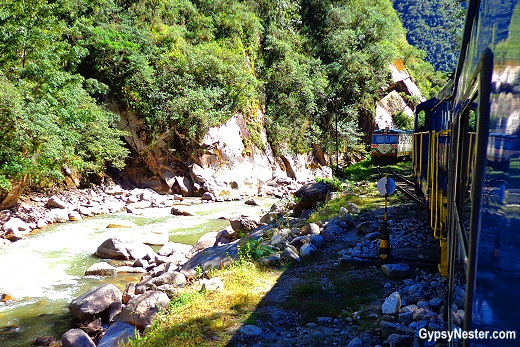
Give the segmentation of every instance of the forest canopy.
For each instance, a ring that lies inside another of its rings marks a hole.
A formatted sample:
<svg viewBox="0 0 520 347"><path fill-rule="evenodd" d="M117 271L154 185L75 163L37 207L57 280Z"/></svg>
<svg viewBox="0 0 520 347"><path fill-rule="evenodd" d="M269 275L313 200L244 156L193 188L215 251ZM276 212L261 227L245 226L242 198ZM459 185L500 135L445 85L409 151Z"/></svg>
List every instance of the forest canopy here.
<svg viewBox="0 0 520 347"><path fill-rule="evenodd" d="M10 182L26 180L34 187L44 187L61 181L69 170L84 174L101 174L106 166L121 168L129 152L123 140L124 133L117 129L118 115L107 108L108 103L116 103L119 109L134 112L146 125L148 142L166 138L179 153L188 152L197 146L209 127L223 123L236 113L243 114L252 129L257 129L256 110L264 112L268 139L276 154L306 152L316 143L331 152L338 129L342 151L359 149L359 118L375 116L375 101L389 81L388 65L397 59L403 60L425 94L434 93L444 82L430 64L423 61L424 53L407 43L404 30L390 0L286 0L87 0L5 0L0 7L0 188L9 189ZM263 148L259 138L256 145Z"/></svg>

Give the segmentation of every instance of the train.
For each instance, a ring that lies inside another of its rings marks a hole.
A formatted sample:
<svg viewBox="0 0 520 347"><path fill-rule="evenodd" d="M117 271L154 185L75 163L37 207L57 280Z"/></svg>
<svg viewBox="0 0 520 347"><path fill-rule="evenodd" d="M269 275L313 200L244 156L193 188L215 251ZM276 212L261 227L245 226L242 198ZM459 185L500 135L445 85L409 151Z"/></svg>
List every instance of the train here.
<svg viewBox="0 0 520 347"><path fill-rule="evenodd" d="M520 346L520 315L515 311L520 303L520 260L520 5L518 1L492 0L470 0L467 4L466 19L457 67L446 86L433 98L418 105L415 110L412 162L412 173L417 194L421 195L428 208L428 218L435 237L439 240L440 249L439 272L448 279L445 306L445 312L449 330L487 332L487 337L450 340L450 346L478 347L489 346ZM456 310L464 310L463 321L457 320ZM464 298L462 308L460 298L462 287Z"/></svg>
<svg viewBox="0 0 520 347"><path fill-rule="evenodd" d="M412 151L412 142L413 130L407 130L384 128L386 129L378 129L373 131L371 143L371 160L373 164L394 164L400 161L409 160L411 159Z"/></svg>

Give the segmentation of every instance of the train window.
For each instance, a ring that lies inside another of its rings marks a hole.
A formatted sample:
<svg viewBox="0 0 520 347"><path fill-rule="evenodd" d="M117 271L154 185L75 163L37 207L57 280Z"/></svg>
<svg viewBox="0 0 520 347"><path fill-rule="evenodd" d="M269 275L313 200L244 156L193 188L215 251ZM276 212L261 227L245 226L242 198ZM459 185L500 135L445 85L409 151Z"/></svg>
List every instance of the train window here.
<svg viewBox="0 0 520 347"><path fill-rule="evenodd" d="M373 135L372 142L374 144L397 144L398 137L395 135L389 135L380 134L376 135Z"/></svg>
<svg viewBox="0 0 520 347"><path fill-rule="evenodd" d="M471 131L475 131L476 129L476 115L475 110L471 109L469 112L469 122L468 120L469 130Z"/></svg>
<svg viewBox="0 0 520 347"><path fill-rule="evenodd" d="M419 129L426 126L426 114L425 110L422 110L418 113L417 118L417 129Z"/></svg>

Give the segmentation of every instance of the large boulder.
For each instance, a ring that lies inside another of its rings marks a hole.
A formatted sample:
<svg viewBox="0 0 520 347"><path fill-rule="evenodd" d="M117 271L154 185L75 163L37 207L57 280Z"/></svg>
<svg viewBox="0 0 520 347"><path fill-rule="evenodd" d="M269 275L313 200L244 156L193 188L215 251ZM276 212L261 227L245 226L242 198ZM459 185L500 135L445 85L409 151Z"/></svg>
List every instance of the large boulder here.
<svg viewBox="0 0 520 347"><path fill-rule="evenodd" d="M296 204L293 209L293 213L296 217L300 216L303 211L311 209L316 206L318 202L324 201L330 189L329 184L322 182L312 182L304 185L293 194L300 199Z"/></svg>
<svg viewBox="0 0 520 347"><path fill-rule="evenodd" d="M127 249L127 242L115 237L106 240L96 249L95 255L101 258L110 259L121 259L126 260L130 259L130 255Z"/></svg>
<svg viewBox="0 0 520 347"><path fill-rule="evenodd" d="M4 238L8 239L13 242L19 240L24 236L29 234L30 230L31 230L29 225L19 218L11 218L4 224L2 228L4 232Z"/></svg>
<svg viewBox="0 0 520 347"><path fill-rule="evenodd" d="M207 248L202 252L198 252L185 263L181 268L181 272L185 274L187 278L194 277L195 269L199 267L204 270L211 268L220 268L230 260L238 260L238 244L239 240L238 240L231 243Z"/></svg>
<svg viewBox="0 0 520 347"><path fill-rule="evenodd" d="M240 216L235 216L229 219L230 224L233 230L237 232L249 232L255 229L259 226L259 220L256 218L251 216L243 215L238 215Z"/></svg>
<svg viewBox="0 0 520 347"><path fill-rule="evenodd" d="M152 247L141 242L123 240L115 236L104 241L96 250L95 255L101 258L108 259L120 259L124 260L133 259L155 259L156 255Z"/></svg>
<svg viewBox="0 0 520 347"><path fill-rule="evenodd" d="M157 254L163 256L169 256L173 254L178 253L185 255L189 253L193 246L185 244L173 242L168 242L158 250Z"/></svg>
<svg viewBox="0 0 520 347"><path fill-rule="evenodd" d="M138 296L132 298L123 309L120 316L120 321L129 323L139 329L143 329L148 326L151 325L154 319L160 311L167 309L170 300L166 294L160 291L146 291L146 292Z"/></svg>
<svg viewBox="0 0 520 347"><path fill-rule="evenodd" d="M82 322L93 319L95 316L99 317L102 312L109 309L111 305L122 301L122 292L113 284L104 284L94 288L75 299L68 306L69 310L74 317Z"/></svg>
<svg viewBox="0 0 520 347"><path fill-rule="evenodd" d="M190 254L194 254L204 249L215 245L217 238L216 238L219 233L220 232L208 232L199 238L195 245L191 248L189 252Z"/></svg>

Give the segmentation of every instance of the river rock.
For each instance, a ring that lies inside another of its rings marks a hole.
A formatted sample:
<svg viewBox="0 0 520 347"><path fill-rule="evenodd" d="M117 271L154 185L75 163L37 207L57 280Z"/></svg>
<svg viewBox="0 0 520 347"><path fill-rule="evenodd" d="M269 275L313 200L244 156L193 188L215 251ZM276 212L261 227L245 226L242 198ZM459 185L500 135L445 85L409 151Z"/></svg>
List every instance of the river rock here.
<svg viewBox="0 0 520 347"><path fill-rule="evenodd" d="M62 347L96 347L95 343L92 340L89 335L81 329L77 328L75 329L71 329L62 335L61 344Z"/></svg>
<svg viewBox="0 0 520 347"><path fill-rule="evenodd" d="M111 223L105 228L131 228L136 226L136 224L131 221L127 220L122 220L112 223Z"/></svg>
<svg viewBox="0 0 520 347"><path fill-rule="evenodd" d="M259 223L259 221L254 217L246 215L238 215L240 216L235 216L229 219L230 224L234 231L238 232L242 231L243 232L249 232L253 230L258 227Z"/></svg>
<svg viewBox="0 0 520 347"><path fill-rule="evenodd" d="M186 281L186 276L180 272L176 271L172 271L174 272L166 272L157 277L151 279L149 282L151 282L158 286L165 284L168 284L176 286L182 286L186 284L187 280Z"/></svg>
<svg viewBox="0 0 520 347"><path fill-rule="evenodd" d="M258 199L254 198L251 198L245 201L245 203L246 205L257 206L263 207L263 203Z"/></svg>
<svg viewBox="0 0 520 347"><path fill-rule="evenodd" d="M220 232L208 232L199 238L195 245L191 248L189 252L190 254L194 254L204 249L212 246L216 244L216 238L219 233Z"/></svg>
<svg viewBox="0 0 520 347"><path fill-rule="evenodd" d="M114 302L121 302L122 298L122 292L113 284L104 284L94 288L75 299L68 306L69 310L73 316L82 322L93 319L93 318L109 308Z"/></svg>
<svg viewBox="0 0 520 347"><path fill-rule="evenodd" d="M85 272L85 276L113 276L117 275L118 271L117 268L116 268L109 264L105 262L99 262L90 266Z"/></svg>
<svg viewBox="0 0 520 347"><path fill-rule="evenodd" d="M170 300L166 294L160 291L151 290L144 293L131 299L123 309L120 316L120 321L129 323L139 329L143 329L152 324L153 320L160 311L167 309Z"/></svg>
<svg viewBox="0 0 520 347"><path fill-rule="evenodd" d="M30 230L29 225L19 218L11 218L4 224L2 228L5 233L3 237L13 242L21 239L25 235L29 234Z"/></svg>
<svg viewBox="0 0 520 347"><path fill-rule="evenodd" d="M134 326L128 323L124 322L116 322L108 328L97 346L98 347L115 347L119 346L121 342L127 342L130 338L134 338L137 332Z"/></svg>
<svg viewBox="0 0 520 347"><path fill-rule="evenodd" d="M70 211L62 209L56 208L50 211L47 216L52 223L64 223L69 222L69 212Z"/></svg>
<svg viewBox="0 0 520 347"><path fill-rule="evenodd" d="M69 205L58 197L54 195L48 199L46 206L51 209L54 208L66 209L68 206Z"/></svg>
<svg viewBox="0 0 520 347"><path fill-rule="evenodd" d="M352 341L351 340L347 346L348 347L363 347L363 342L360 338L356 337Z"/></svg>
<svg viewBox="0 0 520 347"><path fill-rule="evenodd" d="M262 335L263 332L262 329L254 325L243 325L239 330L241 334L249 338L258 336Z"/></svg>
<svg viewBox="0 0 520 347"><path fill-rule="evenodd" d="M156 254L152 247L141 242L129 242L125 244L126 249L128 252L130 259L139 259L154 260L156 256Z"/></svg>
<svg viewBox="0 0 520 347"><path fill-rule="evenodd" d="M196 214L195 213L182 208L177 206L173 206L171 209L171 213L172 215L185 216L196 216Z"/></svg>
<svg viewBox="0 0 520 347"><path fill-rule="evenodd" d="M78 221L82 219L82 218L81 214L77 211L71 211L69 214L69 220L72 221Z"/></svg>
<svg viewBox="0 0 520 347"><path fill-rule="evenodd" d="M127 266L125 265L123 266L119 266L116 268L118 274L146 274L147 272L144 268L140 267Z"/></svg>
<svg viewBox="0 0 520 347"><path fill-rule="evenodd" d="M141 237L141 238L144 244L150 245L153 246L162 246L169 242L169 234L166 232L152 231Z"/></svg>
<svg viewBox="0 0 520 347"><path fill-rule="evenodd" d="M121 240L121 239L113 237L106 240L99 246L95 253L95 255L101 258L110 259L121 259L126 260L130 259L130 255L127 249L127 242Z"/></svg>
<svg viewBox="0 0 520 347"><path fill-rule="evenodd" d="M176 253L180 253L180 254L184 255L188 254L193 247L193 246L185 244L174 242L168 242L157 251L157 254L163 256L169 256Z"/></svg>
<svg viewBox="0 0 520 347"><path fill-rule="evenodd" d="M308 183L303 186L293 194L300 199L296 204L293 209L293 216L299 217L304 210L308 210L314 208L319 201L324 201L330 189L329 184L322 182L315 182L311 183Z"/></svg>
<svg viewBox="0 0 520 347"><path fill-rule="evenodd" d="M202 252L198 252L185 263L181 268L181 272L185 274L187 278L194 277L196 268L199 267L205 270L209 268L220 268L222 264L226 262L226 259L238 260L238 239L237 241L227 244L207 248Z"/></svg>

